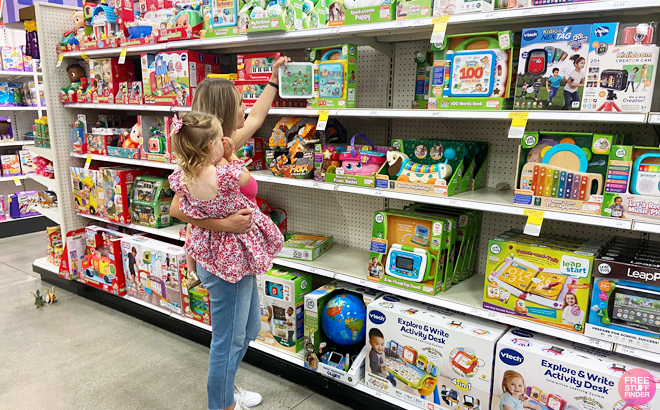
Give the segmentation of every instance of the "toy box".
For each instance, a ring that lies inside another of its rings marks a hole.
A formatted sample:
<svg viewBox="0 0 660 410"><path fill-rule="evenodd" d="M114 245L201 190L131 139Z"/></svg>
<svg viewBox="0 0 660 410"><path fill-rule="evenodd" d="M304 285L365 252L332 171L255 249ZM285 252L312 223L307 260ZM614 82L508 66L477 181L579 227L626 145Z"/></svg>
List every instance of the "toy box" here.
<svg viewBox="0 0 660 410"><path fill-rule="evenodd" d="M130 195L134 183L137 177L145 173L145 169L130 169L110 167L100 167L102 182L102 188L99 194L100 208L100 212L101 216L111 221L126 224L131 224L131 219L129 200Z"/></svg>
<svg viewBox="0 0 660 410"><path fill-rule="evenodd" d="M171 226L173 221L170 215L170 205L173 198L174 194L170 187L168 179L159 177L141 175L136 178L130 195L131 217L133 223L156 228Z"/></svg>
<svg viewBox="0 0 660 410"><path fill-rule="evenodd" d="M367 187L388 188L388 181L385 173L387 169L387 147L375 146L365 134L356 134L352 138L349 145L333 145L315 144L315 179L333 183ZM365 145L357 144L357 136L365 141Z"/></svg>
<svg viewBox="0 0 660 410"><path fill-rule="evenodd" d="M434 0L433 5L433 17L438 17L449 14L450 15L471 12L489 12L501 7L495 7L496 0ZM504 8L506 8L505 4Z"/></svg>
<svg viewBox="0 0 660 410"><path fill-rule="evenodd" d="M324 133L316 130L317 119L311 118L293 118L285 117L277 122L268 141L268 149L265 153L265 164L275 176L303 179L312 177L314 168L314 160L313 143L318 142Z"/></svg>
<svg viewBox="0 0 660 410"><path fill-rule="evenodd" d="M328 15L329 11L328 7L331 2L330 0L319 0L315 2L311 0L302 0L302 26L304 30L317 28L326 27L328 22Z"/></svg>
<svg viewBox="0 0 660 410"><path fill-rule="evenodd" d="M302 8L303 2L300 0L283 0L278 2L267 4L265 9L259 6L254 6L259 2L248 2L239 12L239 23L238 21L239 31L241 28L241 12L246 12L245 8L253 8L249 14L249 27L247 31L250 33L257 32L302 30Z"/></svg>
<svg viewBox="0 0 660 410"><path fill-rule="evenodd" d="M267 81L260 83L250 80L237 80L233 82L242 99L242 101L248 109L253 106L267 86ZM275 106L275 100L272 105Z"/></svg>
<svg viewBox="0 0 660 410"><path fill-rule="evenodd" d="M293 352L298 352L303 348L304 324L304 296L312 290L312 275L285 268L273 268L265 274L257 276L257 280L261 310L261 329L256 341L275 347Z"/></svg>
<svg viewBox="0 0 660 410"><path fill-rule="evenodd" d="M327 237L300 233L285 233L285 241L282 249L277 257L302 260L313 261L332 248L333 244L333 237L331 236Z"/></svg>
<svg viewBox="0 0 660 410"><path fill-rule="evenodd" d="M22 192L18 192L8 195L9 205L10 217L15 219L32 216L37 216L41 215L38 210L38 207L41 202L38 191L24 191Z"/></svg>
<svg viewBox="0 0 660 410"><path fill-rule="evenodd" d="M24 71L24 67L22 50L18 47L0 47L0 53L2 57L2 69L6 71Z"/></svg>
<svg viewBox="0 0 660 410"><path fill-rule="evenodd" d="M77 118L75 122L69 125L69 135L71 144L71 148L72 152L77 153L87 153L88 142L87 139L87 126L86 115L82 114L77 114Z"/></svg>
<svg viewBox="0 0 660 410"><path fill-rule="evenodd" d="M68 280L78 280L82 271L82 259L87 255L86 242L86 228L82 228L67 232L64 242L64 248L61 260L59 272L59 276Z"/></svg>
<svg viewBox="0 0 660 410"><path fill-rule="evenodd" d="M112 144L106 147L107 151L107 155L118 157L135 159L139 159L143 150L141 142L142 140L142 126L140 120L136 117L135 123L130 130L126 128L122 128L114 129L115 138L112 140ZM134 121L131 120L124 123L129 124Z"/></svg>
<svg viewBox="0 0 660 410"><path fill-rule="evenodd" d="M591 24L523 29L516 87L514 109L525 110L579 110L584 87L587 82L587 70L586 66L589 50L591 31ZM572 86L573 82L583 86Z"/></svg>
<svg viewBox="0 0 660 410"><path fill-rule="evenodd" d="M187 264L185 263L179 267L181 283L183 309L183 313L185 317L192 319L210 326L211 325L210 302L208 292L201 283L200 279L188 273Z"/></svg>
<svg viewBox="0 0 660 410"><path fill-rule="evenodd" d="M251 137L243 147L237 150L238 158L244 161L248 170L253 171L261 170L265 169L264 158L263 139L259 137Z"/></svg>
<svg viewBox="0 0 660 410"><path fill-rule="evenodd" d="M446 36L443 45L433 45L433 72L427 109L460 109L497 110L510 109L513 103L513 68L518 52L518 43L512 31L500 31Z"/></svg>
<svg viewBox="0 0 660 410"><path fill-rule="evenodd" d="M311 101L311 107L323 109L342 108L356 108L356 79L358 59L358 53L357 46L350 44L342 44L336 46L310 49L307 54L308 61L314 63L314 97ZM280 84L290 82L285 65L280 71ZM287 80L282 82L282 72L286 74Z"/></svg>
<svg viewBox="0 0 660 410"><path fill-rule="evenodd" d="M35 169L34 165L32 152L28 150L19 150L19 156L21 167L22 175L26 175L35 173Z"/></svg>
<svg viewBox="0 0 660 410"><path fill-rule="evenodd" d="M455 261L454 250L457 232L457 218L452 216L441 216L387 209L375 212L372 232L367 279L425 294L433 295L446 290L452 286Z"/></svg>
<svg viewBox="0 0 660 410"><path fill-rule="evenodd" d="M240 14L235 10L232 16L230 9L230 14L223 16L222 20L218 19L218 24L215 23L215 18L211 19L212 12L211 5L204 5L202 9L203 15L204 16L202 28L200 31L200 37L201 39L233 36L247 33L249 26L249 16L245 13ZM225 21L230 22L231 18L235 19L233 24L224 24L221 28L220 25ZM220 2L221 5L226 3L224 2Z"/></svg>
<svg viewBox="0 0 660 410"><path fill-rule="evenodd" d="M233 0L225 0L221 1L209 2L208 25L210 29L218 29L226 27L232 27L237 25L237 2ZM206 13L203 13L205 21L207 18Z"/></svg>
<svg viewBox="0 0 660 410"><path fill-rule="evenodd" d="M489 144L485 142L462 141L424 140L393 140L391 149L387 151L387 173L380 178L389 178L389 188L414 193L421 193L429 195L450 196L466 191L485 187L488 161Z"/></svg>
<svg viewBox="0 0 660 410"><path fill-rule="evenodd" d="M656 147L640 147L623 145L619 146L614 145L610 151L606 177L602 213L606 216L625 218L633 216L637 219L655 220L660 218L660 178L660 149Z"/></svg>
<svg viewBox="0 0 660 410"><path fill-rule="evenodd" d="M366 311L366 306L383 294L372 289L338 281L333 281L305 295L304 312L304 364L306 368L321 373L346 384L355 385L364 378L364 363L366 350L364 346ZM330 330L338 330L333 327L324 326L324 323L343 327L336 334Z"/></svg>
<svg viewBox="0 0 660 410"><path fill-rule="evenodd" d="M660 242L643 240L636 238L614 237L595 261L593 272L594 280L588 321L585 331L585 335L658 353L660 349L660 315L658 311L660 304L660 259L657 255L660 248Z"/></svg>
<svg viewBox="0 0 660 410"><path fill-rule="evenodd" d="M182 304L181 285L179 273L181 266L185 264L185 253L182 247L143 237L128 237L121 240L123 267L128 295L177 314L182 314Z"/></svg>
<svg viewBox="0 0 660 410"><path fill-rule="evenodd" d="M47 239L47 251L46 260L50 263L56 266L60 266L63 253L63 244L61 230L60 226L56 226L52 227L46 227Z"/></svg>
<svg viewBox="0 0 660 410"><path fill-rule="evenodd" d="M2 177L9 177L21 175L21 169L19 157L18 155L1 155L0 159L2 171Z"/></svg>
<svg viewBox="0 0 660 410"><path fill-rule="evenodd" d="M114 130L111 128L100 128L96 127L91 129L91 133L87 134L87 152L93 154L104 155L108 155L107 147L111 145L114 137Z"/></svg>
<svg viewBox="0 0 660 410"><path fill-rule="evenodd" d="M367 23L391 21L395 19L396 1L382 0L371 0L363 2L357 2L337 0L328 2L327 21L327 26L335 26Z"/></svg>
<svg viewBox="0 0 660 410"><path fill-rule="evenodd" d="M156 55L150 54L141 54L141 61L144 103L148 104L189 106L192 102L192 98L197 85L210 73L220 73L220 67L219 56L196 51L181 50L183 51L161 52Z"/></svg>
<svg viewBox="0 0 660 410"><path fill-rule="evenodd" d="M3 221L7 220L7 217L5 204L4 195L0 195L0 221Z"/></svg>
<svg viewBox="0 0 660 410"><path fill-rule="evenodd" d="M86 227L85 237L87 250L81 261L81 273L78 278L79 281L86 284L119 296L126 295L126 290L121 251L121 240L130 236L113 231L95 226Z"/></svg>
<svg viewBox="0 0 660 410"><path fill-rule="evenodd" d="M581 111L630 112L649 112L652 108L655 77L658 65L658 57L660 50L657 46L623 45L614 45L617 34L618 23L602 23L593 25L592 39L597 40L597 35L602 34L598 41L594 41L590 44L586 79L581 106Z"/></svg>
<svg viewBox="0 0 660 410"><path fill-rule="evenodd" d="M99 210L99 200L98 196L99 190L102 190L102 180L100 171L96 168L91 168L87 169L78 167L70 167L74 201L75 211L82 214L97 215Z"/></svg>
<svg viewBox="0 0 660 410"><path fill-rule="evenodd" d="M237 62L238 76L239 80L268 81L273 73L272 66L283 54L279 52L272 53L248 54L237 54Z"/></svg>
<svg viewBox="0 0 660 410"><path fill-rule="evenodd" d="M172 10L173 17L167 22L166 36L161 35L158 41L171 41L191 39L199 39L203 27L202 4L192 2L187 4L175 3L175 7ZM214 9L221 1L211 2ZM233 0L229 0L224 3L233 3Z"/></svg>
<svg viewBox="0 0 660 410"><path fill-rule="evenodd" d="M593 262L601 246L597 243L571 238L542 235L538 237L527 236L518 231L509 231L489 241L483 301L483 308L570 331L583 333L588 308L589 292Z"/></svg>
<svg viewBox="0 0 660 410"><path fill-rule="evenodd" d="M143 94L142 89L143 85L141 81L133 81L128 83L129 87L128 98L128 104L144 104L143 98Z"/></svg>
<svg viewBox="0 0 660 410"><path fill-rule="evenodd" d="M501 409L509 403L512 407L518 403L526 408L557 410L583 409L590 408L627 410L646 408L650 409L660 405L660 395L655 394L655 385L660 368L656 364L578 344L515 328L505 334L497 344L493 381L493 389L491 409Z"/></svg>
<svg viewBox="0 0 660 410"><path fill-rule="evenodd" d="M490 397L495 343L506 332L506 326L452 311L390 295L385 295L367 305L366 369L365 385L424 409L456 408L473 409L487 409Z"/></svg>
<svg viewBox="0 0 660 410"><path fill-rule="evenodd" d="M525 132L519 149L518 168L516 180L514 199L515 204L538 207L544 210L555 210L596 215L601 213L603 198L604 180L607 168L607 159L614 145L626 140L624 136L604 134L548 132Z"/></svg>
<svg viewBox="0 0 660 410"><path fill-rule="evenodd" d="M92 102L97 103L115 103L116 96L120 89L120 83L127 81L131 81L135 79L135 67L131 60L127 60L123 65L120 65L117 58L107 58L103 59L89 59L89 72Z"/></svg>
<svg viewBox="0 0 660 410"><path fill-rule="evenodd" d="M141 147L140 154L141 159L146 160L162 162L174 162L171 146L171 138L170 134L172 117L162 116L143 116L138 116L138 128L143 140Z"/></svg>
<svg viewBox="0 0 660 410"><path fill-rule="evenodd" d="M433 0L413 0L409 1L396 1L396 7L395 20L406 20L431 17L433 13L433 9L435 1Z"/></svg>
<svg viewBox="0 0 660 410"><path fill-rule="evenodd" d="M0 142L13 142L14 138L13 133L11 121L12 121L11 117L0 117Z"/></svg>

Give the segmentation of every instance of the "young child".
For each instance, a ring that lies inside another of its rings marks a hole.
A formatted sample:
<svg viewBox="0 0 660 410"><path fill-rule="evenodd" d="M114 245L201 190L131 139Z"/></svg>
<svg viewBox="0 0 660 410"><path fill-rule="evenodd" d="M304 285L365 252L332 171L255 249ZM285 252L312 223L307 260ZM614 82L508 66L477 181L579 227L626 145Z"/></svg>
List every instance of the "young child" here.
<svg viewBox="0 0 660 410"><path fill-rule="evenodd" d="M641 87L644 83L644 87L642 91L646 90L647 87L646 84L648 73L648 64L643 64L640 75L640 80L637 87L636 91L639 91L639 87Z"/></svg>
<svg viewBox="0 0 660 410"><path fill-rule="evenodd" d="M503 375L502 386L503 395L501 395L499 409L502 410L521 410L526 409L541 410L540 407L524 399L525 398L526 386L523 377L515 371L511 370L507 370Z"/></svg>
<svg viewBox="0 0 660 410"><path fill-rule="evenodd" d="M546 88L549 94L548 103L550 105L552 105L552 99L557 95L563 77L559 77L559 69L555 67L552 71L552 76L546 80Z"/></svg>
<svg viewBox="0 0 660 410"><path fill-rule="evenodd" d="M389 374L386 359L387 357L399 359L401 358L397 353L385 348L384 336L380 330L376 328L372 328L369 332L369 343L372 348L369 353L369 361L371 372L376 375L385 378L389 378Z"/></svg>
<svg viewBox="0 0 660 410"><path fill-rule="evenodd" d="M623 91L627 92L629 87L633 88L632 89L631 92L635 93L635 87L634 83L637 76L637 72L639 71L639 67L634 67L632 71L628 76L626 89Z"/></svg>
<svg viewBox="0 0 660 410"><path fill-rule="evenodd" d="M194 225L187 233L185 249L189 257L187 263L193 259L209 272L231 283L236 283L245 276L262 274L272 267L272 261L282 247L283 237L277 226L240 192L239 187L250 183L250 175L244 167L244 163L236 157L232 140L223 136L222 126L216 117L202 112L189 112L180 119L175 117L172 121L172 146L177 158L178 168L169 178L171 187L180 197L180 210L189 217L197 219L212 218L224 218L242 209L250 208L253 212L253 226L251 231L241 234L222 232L212 232Z"/></svg>
<svg viewBox="0 0 660 410"><path fill-rule="evenodd" d="M580 308L577 302L577 298L575 294L568 292L564 298L562 314L562 323L566 324L573 325L580 323L581 324L584 318L584 312Z"/></svg>
<svg viewBox="0 0 660 410"><path fill-rule="evenodd" d="M538 95L540 90L542 86L542 81L540 77L536 79L537 80L533 83L534 95L534 100L537 101L538 101Z"/></svg>
<svg viewBox="0 0 660 410"><path fill-rule="evenodd" d="M574 67L566 81L564 88L564 103L563 110L568 110L571 108L579 108L580 97L578 92L579 88L584 86L585 75L584 70L586 63L586 59L578 54L576 54L569 58L573 61Z"/></svg>
<svg viewBox="0 0 660 410"><path fill-rule="evenodd" d="M526 81L524 81L522 87L521 95L520 98L524 98L525 97L527 93L528 85Z"/></svg>
<svg viewBox="0 0 660 410"><path fill-rule="evenodd" d="M294 309L291 307L289 307L286 312L286 316L285 316L288 335L288 339L289 341L293 341L293 337L294 335L297 322L294 313Z"/></svg>
<svg viewBox="0 0 660 410"><path fill-rule="evenodd" d="M622 199L619 195L614 200L613 204L608 208L612 217L625 218L625 217L624 213L625 209L622 205Z"/></svg>

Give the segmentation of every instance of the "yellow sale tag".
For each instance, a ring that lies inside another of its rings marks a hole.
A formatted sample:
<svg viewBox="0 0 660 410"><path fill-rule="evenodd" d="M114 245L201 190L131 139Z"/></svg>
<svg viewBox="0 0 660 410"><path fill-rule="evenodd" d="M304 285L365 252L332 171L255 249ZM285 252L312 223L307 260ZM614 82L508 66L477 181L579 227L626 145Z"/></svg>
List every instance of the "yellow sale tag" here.
<svg viewBox="0 0 660 410"><path fill-rule="evenodd" d="M511 125L514 127L520 127L524 128L526 127L527 119L525 118L513 118L512 121Z"/></svg>
<svg viewBox="0 0 660 410"><path fill-rule="evenodd" d="M430 42L440 48L443 45L449 19L450 15L442 15L444 16L437 17L432 20L433 27L433 31L432 33Z"/></svg>
<svg viewBox="0 0 660 410"><path fill-rule="evenodd" d="M60 67L63 61L64 56L65 55L61 54L58 56L58 60L56 66L56 67Z"/></svg>
<svg viewBox="0 0 660 410"><path fill-rule="evenodd" d="M319 110L318 113L319 117L316 128L317 130L322 131L326 129L328 119L330 114L329 110Z"/></svg>
<svg viewBox="0 0 660 410"><path fill-rule="evenodd" d="M20 180L18 179L20 178L14 177L13 180L16 186L20 186L21 184Z"/></svg>
<svg viewBox="0 0 660 410"><path fill-rule="evenodd" d="M510 138L515 138L519 139L522 138L524 133L529 114L529 112L509 112L509 117L512 121L508 136Z"/></svg>
<svg viewBox="0 0 660 410"><path fill-rule="evenodd" d="M524 229L524 233L529 235L538 236L540 235L540 233L544 217L544 211L540 210L525 209L522 214L528 216L527 222Z"/></svg>
<svg viewBox="0 0 660 410"><path fill-rule="evenodd" d="M85 164L84 169L89 169L92 159L92 155L90 154L88 154L86 159L86 163Z"/></svg>
<svg viewBox="0 0 660 410"><path fill-rule="evenodd" d="M88 58L88 57L85 52L81 52L81 58L84 58L82 59L87 60Z"/></svg>
<svg viewBox="0 0 660 410"><path fill-rule="evenodd" d="M127 48L122 48L120 52L120 56L118 62L118 64L124 64L125 62L127 52Z"/></svg>

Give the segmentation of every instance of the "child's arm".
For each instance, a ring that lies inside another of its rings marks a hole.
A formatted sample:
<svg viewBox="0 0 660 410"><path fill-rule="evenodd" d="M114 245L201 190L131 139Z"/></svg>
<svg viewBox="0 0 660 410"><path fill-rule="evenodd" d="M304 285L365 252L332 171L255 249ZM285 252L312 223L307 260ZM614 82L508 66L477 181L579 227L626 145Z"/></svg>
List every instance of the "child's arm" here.
<svg viewBox="0 0 660 410"><path fill-rule="evenodd" d="M186 258L187 268L189 272L196 272L196 263L194 259L186 252ZM187 243L191 236L192 225L189 222L186 227L186 243Z"/></svg>
<svg viewBox="0 0 660 410"><path fill-rule="evenodd" d="M526 408L530 408L536 410L541 410L540 406L537 405L529 401L525 400L523 402L523 407ZM505 407L509 407L508 406L504 406L505 410L509 410ZM513 410L512 408L511 410Z"/></svg>
<svg viewBox="0 0 660 410"><path fill-rule="evenodd" d="M223 136L223 146L225 153L224 159L230 162L239 160L235 152L234 144L232 139ZM243 167L243 171L238 180L237 183L240 187L246 186L250 183L251 177L248 170Z"/></svg>

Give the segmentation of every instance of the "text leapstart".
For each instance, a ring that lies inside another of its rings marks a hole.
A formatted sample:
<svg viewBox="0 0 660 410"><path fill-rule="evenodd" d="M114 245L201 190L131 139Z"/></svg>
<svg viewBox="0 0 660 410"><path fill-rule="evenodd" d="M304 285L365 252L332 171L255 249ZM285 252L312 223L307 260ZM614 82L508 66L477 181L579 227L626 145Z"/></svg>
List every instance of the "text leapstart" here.
<svg viewBox="0 0 660 410"><path fill-rule="evenodd" d="M543 368L547 368L544 375L560 381L563 381L573 385L577 388L584 388L608 395L611 388L615 386L615 382L606 377L580 370L577 371L560 364L554 364L544 359L541 364Z"/></svg>
<svg viewBox="0 0 660 410"><path fill-rule="evenodd" d="M449 334L442 330L428 325L424 325L400 318L398 318L398 323L402 326L400 331L407 334L418 337L424 341L431 341L442 344L446 344L446 339L449 338Z"/></svg>

